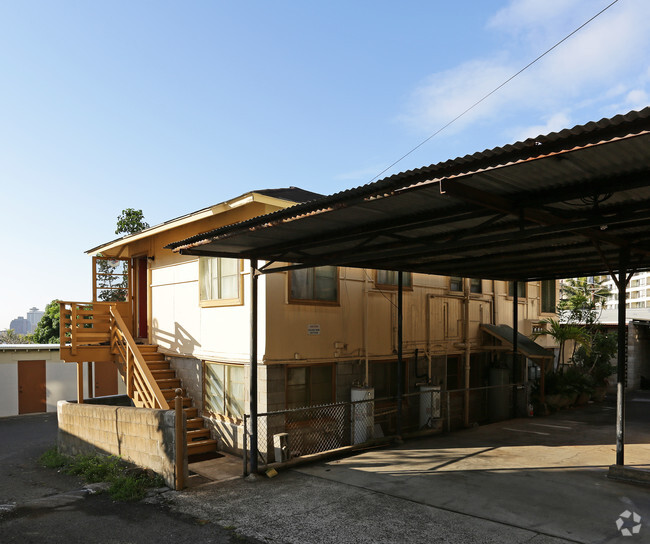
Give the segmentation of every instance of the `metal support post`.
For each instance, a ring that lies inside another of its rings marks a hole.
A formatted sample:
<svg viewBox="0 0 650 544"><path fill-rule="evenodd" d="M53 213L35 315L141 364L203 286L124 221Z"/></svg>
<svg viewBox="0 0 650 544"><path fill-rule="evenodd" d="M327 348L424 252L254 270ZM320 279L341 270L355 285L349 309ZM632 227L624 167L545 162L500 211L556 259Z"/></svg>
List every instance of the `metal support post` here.
<svg viewBox="0 0 650 544"><path fill-rule="evenodd" d="M255 475L258 471L258 419L257 415L258 407L257 359L258 337L258 288L257 259L251 259L250 264L251 286L251 299L250 322L251 331L250 344L250 436L250 472Z"/></svg>
<svg viewBox="0 0 650 544"><path fill-rule="evenodd" d="M618 340L617 375L617 408L616 431L616 465L624 466L624 440L625 412L626 346L626 298L628 255L628 250L621 250L619 257L618 294Z"/></svg>
<svg viewBox="0 0 650 544"><path fill-rule="evenodd" d="M513 285L514 289L513 298L513 343L512 341L513 351L512 357L513 365L513 383L514 381L516 384L519 371L518 364L518 323L519 319L518 310L518 288L519 282L514 280ZM518 418L518 392L516 387L513 388L513 402L514 416Z"/></svg>
<svg viewBox="0 0 650 544"><path fill-rule="evenodd" d="M402 396L404 392L402 391L403 357L403 271L398 271L398 297L397 301L398 323L398 335L397 384L397 435L401 438L402 430Z"/></svg>

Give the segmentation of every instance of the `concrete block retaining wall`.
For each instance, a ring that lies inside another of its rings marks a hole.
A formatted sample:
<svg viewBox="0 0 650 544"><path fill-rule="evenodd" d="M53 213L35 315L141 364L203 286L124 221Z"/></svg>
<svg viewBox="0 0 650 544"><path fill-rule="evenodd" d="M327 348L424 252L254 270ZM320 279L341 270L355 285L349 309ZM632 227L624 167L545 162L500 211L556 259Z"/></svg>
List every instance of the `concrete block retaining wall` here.
<svg viewBox="0 0 650 544"><path fill-rule="evenodd" d="M60 452L67 455L74 455L99 453L118 456L126 461L143 468L151 469L162 476L169 487L175 488L175 414L173 410L158 410L139 408L70 403L66 401L60 401L57 406L58 424L58 447ZM186 452L184 458L184 470L186 477L188 473ZM183 414L183 429L186 430L186 419Z"/></svg>

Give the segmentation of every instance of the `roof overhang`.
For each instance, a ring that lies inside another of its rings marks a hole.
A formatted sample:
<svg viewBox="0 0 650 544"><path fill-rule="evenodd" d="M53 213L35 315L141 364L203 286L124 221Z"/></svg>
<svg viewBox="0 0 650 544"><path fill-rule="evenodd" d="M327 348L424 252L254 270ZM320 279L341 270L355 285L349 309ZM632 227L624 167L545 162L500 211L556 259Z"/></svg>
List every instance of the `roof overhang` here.
<svg viewBox="0 0 650 544"><path fill-rule="evenodd" d="M614 273L618 268L619 254L629 252L631 269L650 270L650 108L477 154L398 174L380 181L186 239L166 246L183 254L256 259L277 262L299 263L304 266L332 265L508 280L531 280Z"/></svg>
<svg viewBox="0 0 650 544"><path fill-rule="evenodd" d="M126 245L184 225L205 219L254 202L264 204L285 208L294 204L295 202L281 198L274 197L262 194L258 192L250 192L229 200L173 219L130 235L126 235L88 250L85 253L93 255L97 253L108 252L118 249Z"/></svg>

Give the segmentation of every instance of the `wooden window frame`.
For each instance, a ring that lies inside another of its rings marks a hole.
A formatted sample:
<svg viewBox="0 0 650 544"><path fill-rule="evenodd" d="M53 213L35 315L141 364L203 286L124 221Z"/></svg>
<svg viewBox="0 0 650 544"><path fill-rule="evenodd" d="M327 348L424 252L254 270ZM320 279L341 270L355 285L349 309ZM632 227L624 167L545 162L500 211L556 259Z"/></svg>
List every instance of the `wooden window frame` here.
<svg viewBox="0 0 650 544"><path fill-rule="evenodd" d="M107 301L110 302L127 303L132 301L133 291L133 263L131 258L111 257L97 255L92 257L93 277L93 302L108 302L104 301L98 300L98 292L113 290L117 291L121 288L112 288L98 287L98 276L97 265L98 261L119 261L127 264L127 274L118 274L121 276L126 276L127 281L126 294L126 299L123 301Z"/></svg>
<svg viewBox="0 0 650 544"><path fill-rule="evenodd" d="M309 404L303 407L291 408L288 407L289 377L289 373L290 369L306 368L309 373L309 402L311 403L312 396L311 368L329 366L331 370L331 386L330 399L329 403L333 403L336 402L336 367L335 363L318 363L314 364L294 364L285 366L285 381L284 379L285 387L285 409L294 409L309 408L316 405Z"/></svg>
<svg viewBox="0 0 650 544"><path fill-rule="evenodd" d="M464 293L465 287L465 281L466 277L454 276L449 276L449 281L448 288L451 293ZM483 290L482 279L476 278L469 278L470 282L470 294L483 294ZM454 289L453 287L455 282L454 279L459 279L459 289ZM479 291L473 290L473 285L478 285Z"/></svg>
<svg viewBox="0 0 650 544"><path fill-rule="evenodd" d="M202 280L201 267L201 259L221 259L221 257L199 257L197 262L199 267L198 274L198 290L199 306L206 308L213 307L236 306L240 306L244 304L244 288L243 267L243 259L237 259L239 267L238 288L238 297L223 299L211 299L201 300L201 284Z"/></svg>
<svg viewBox="0 0 650 544"><path fill-rule="evenodd" d="M458 276L449 276L448 279L448 288L450 292L455 293L462 293L464 289L463 288L463 278ZM460 280L459 285L459 289L454 289L455 278L456 278Z"/></svg>
<svg viewBox="0 0 650 544"><path fill-rule="evenodd" d="M524 292L523 296L521 295L518 296L518 300L521 301L528 298L528 282L518 282L519 284L523 284L524 286ZM509 281L506 282L507 288L507 298L510 299L514 299L514 295L510 293L510 286L515 282Z"/></svg>
<svg viewBox="0 0 650 544"><path fill-rule="evenodd" d="M388 397L379 397L377 393L377 387L374 378L374 368L377 368L377 365L397 365L398 361L395 359L386 359L384 360L370 361L370 373L372 385L375 391L375 399L380 400L394 398L389 395ZM409 375L409 370L410 368L409 363L410 359L404 358L402 360L402 371L403 387L402 396L408 393L410 384ZM392 376L388 378L392 381Z"/></svg>
<svg viewBox="0 0 650 544"><path fill-rule="evenodd" d="M239 425L243 424L243 418L238 418L227 414L216 412L210 409L209 405L206 401L207 394L206 387L206 374L208 365L219 365L224 367L224 383L225 381L225 367L234 367L241 368L244 373L244 397L242 400L242 417L246 411L246 383L245 366L236 364L219 362L217 361L203 361L202 363L202 403L204 411L212 417L227 422ZM224 397L223 401L224 411L226 410L226 399L225 382L224 385Z"/></svg>
<svg viewBox="0 0 650 544"><path fill-rule="evenodd" d="M290 304L307 305L332 306L340 306L340 278L339 267L336 267L336 300L334 301L311 299L302 299L291 297L292 287L292 276L293 270L290 270L287 275L287 299ZM307 270L313 270L319 267L308 267Z"/></svg>
<svg viewBox="0 0 650 544"><path fill-rule="evenodd" d="M549 314L557 314L557 286L555 280L542 280L539 282L540 294L540 313ZM545 309L544 300L545 302L544 294L545 290L543 285L548 282L553 282L553 310L549 311Z"/></svg>
<svg viewBox="0 0 650 544"><path fill-rule="evenodd" d="M379 276L380 272L394 272L389 270L375 270L375 275L374 280L375 288L382 290L398 290L397 277L395 279L395 283L381 283L379 280ZM403 291L413 291L413 273L409 272L403 272L403 280L408 276L410 279L408 284L403 281Z"/></svg>

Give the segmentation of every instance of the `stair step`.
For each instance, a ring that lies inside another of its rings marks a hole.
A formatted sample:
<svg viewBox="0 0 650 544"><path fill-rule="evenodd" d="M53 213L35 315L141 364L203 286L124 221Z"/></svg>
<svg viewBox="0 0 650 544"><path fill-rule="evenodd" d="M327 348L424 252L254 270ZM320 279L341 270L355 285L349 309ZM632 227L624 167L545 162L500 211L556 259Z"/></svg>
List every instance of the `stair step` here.
<svg viewBox="0 0 650 544"><path fill-rule="evenodd" d="M176 396L176 389L174 388L164 388L166 389L161 388L161 392L162 392L165 399L169 401L175 398ZM189 398L184 396L188 393L183 389L183 393L184 398Z"/></svg>
<svg viewBox="0 0 650 544"><path fill-rule="evenodd" d="M187 419L187 425L188 433L190 429L195 429L202 428L204 423L203 418L197 417L193 418L189 417ZM186 412L187 414L187 409Z"/></svg>
<svg viewBox="0 0 650 544"><path fill-rule="evenodd" d="M198 418L198 409L195 407L185 407L183 410L185 413L188 420L188 427L189 425L189 421L192 420L197 419L201 419L202 421L202 418Z"/></svg>
<svg viewBox="0 0 650 544"><path fill-rule="evenodd" d="M159 362L147 362L147 366L151 371L156 370L170 370L171 366L169 362L167 361L161 361Z"/></svg>
<svg viewBox="0 0 650 544"><path fill-rule="evenodd" d="M165 356L163 354L157 353L141 353L146 362L165 362L166 360Z"/></svg>
<svg viewBox="0 0 650 544"><path fill-rule="evenodd" d="M208 439L210 438L210 431L204 428L202 429L195 429L187 431L187 440L188 444L198 441Z"/></svg>
<svg viewBox="0 0 650 544"><path fill-rule="evenodd" d="M138 344L138 347L141 353L150 353L152 352L157 353L158 351L158 346L155 344Z"/></svg>
<svg viewBox="0 0 650 544"><path fill-rule="evenodd" d="M166 369L168 370L151 370L151 372L155 380L162 379L171 379L176 378L176 375L174 370Z"/></svg>
<svg viewBox="0 0 650 544"><path fill-rule="evenodd" d="M163 378L161 379L155 379L161 389L174 389L182 387L181 380L178 378Z"/></svg>
<svg viewBox="0 0 650 544"><path fill-rule="evenodd" d="M194 455L202 453L206 453L216 451L217 447L217 441L213 439L209 439L190 443L187 445L187 449L188 455Z"/></svg>

